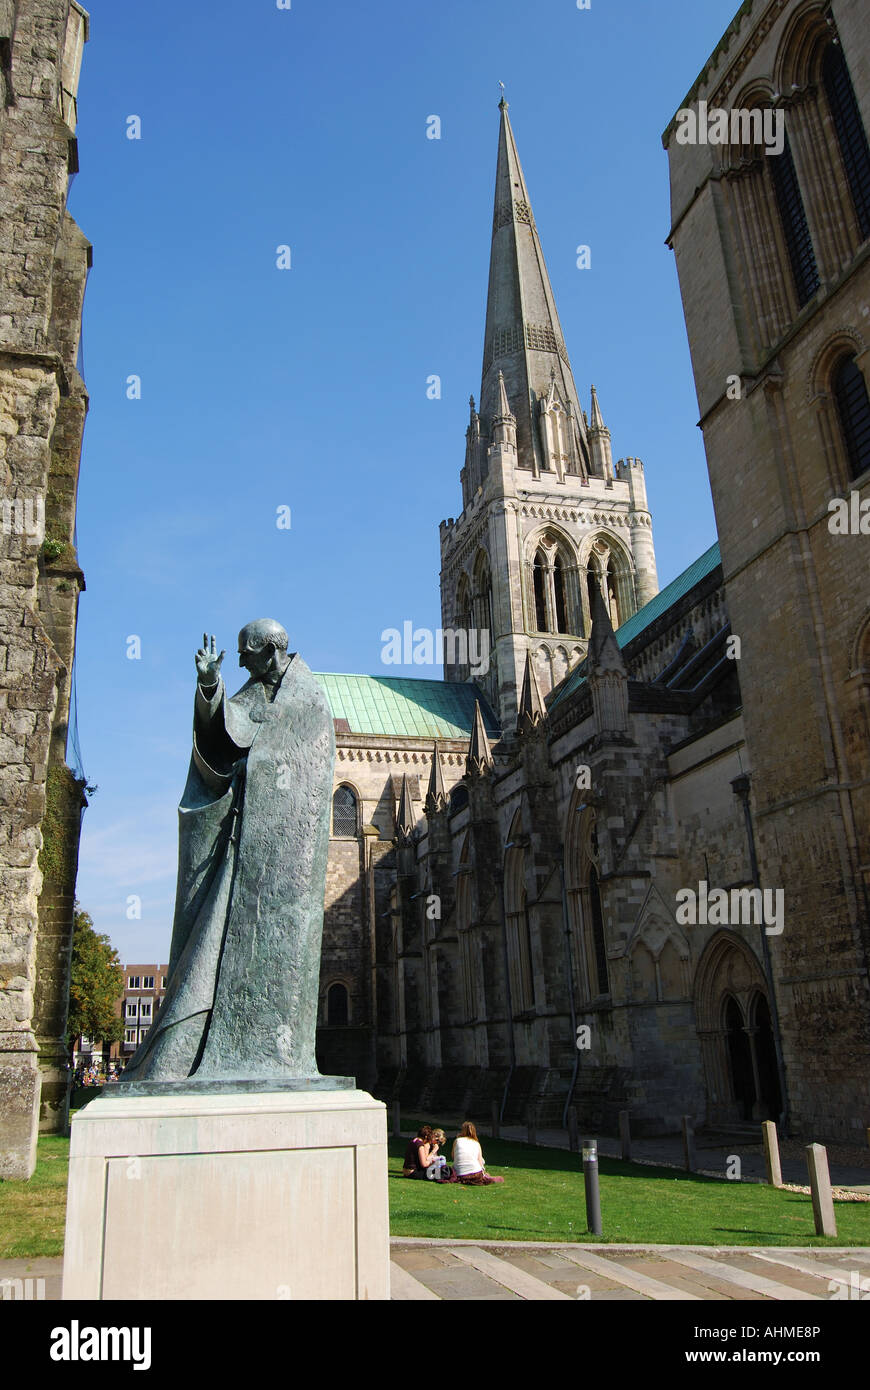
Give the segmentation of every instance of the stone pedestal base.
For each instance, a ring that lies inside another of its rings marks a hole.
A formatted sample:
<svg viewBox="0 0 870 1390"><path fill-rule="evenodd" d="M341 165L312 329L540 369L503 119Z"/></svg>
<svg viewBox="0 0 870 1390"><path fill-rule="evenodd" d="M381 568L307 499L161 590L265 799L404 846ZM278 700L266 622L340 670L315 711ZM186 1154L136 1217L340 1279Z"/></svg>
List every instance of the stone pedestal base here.
<svg viewBox="0 0 870 1390"><path fill-rule="evenodd" d="M73 1118L63 1286L63 1299L193 1300L198 1299L345 1300L390 1298L386 1107L362 1091L337 1091L97 1098Z"/></svg>

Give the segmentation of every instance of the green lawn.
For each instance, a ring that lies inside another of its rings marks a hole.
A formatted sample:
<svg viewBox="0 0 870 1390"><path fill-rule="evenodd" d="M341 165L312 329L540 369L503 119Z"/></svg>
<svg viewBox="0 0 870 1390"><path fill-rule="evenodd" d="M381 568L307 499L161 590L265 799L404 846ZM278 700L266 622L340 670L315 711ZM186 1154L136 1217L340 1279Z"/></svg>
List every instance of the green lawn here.
<svg viewBox="0 0 870 1390"><path fill-rule="evenodd" d="M505 1184L479 1188L407 1180L400 1175L406 1140L390 1140L389 1186L392 1235L458 1239L571 1242L601 1240L614 1243L659 1243L708 1245L870 1245L870 1203L835 1202L839 1236L836 1241L815 1237L811 1197L772 1189L762 1184L732 1182L602 1158L599 1162L603 1236L591 1237L586 1230L583 1173L578 1154L483 1137L482 1142L488 1170L505 1178Z"/></svg>
<svg viewBox="0 0 870 1390"><path fill-rule="evenodd" d="M63 1248L69 1149L69 1139L51 1135L39 1137L37 1166L30 1181L0 1181L0 1258L19 1258L61 1255Z"/></svg>
<svg viewBox="0 0 870 1390"><path fill-rule="evenodd" d="M600 1159L603 1236L595 1239L586 1232L583 1176L579 1157L563 1151L483 1138L489 1169L505 1177L505 1185L477 1188L412 1181L400 1177L406 1140L390 1140L389 1185L392 1235L482 1240L579 1241L728 1245L870 1245L870 1203L836 1203L839 1239L825 1240L815 1236L810 1198L756 1184L730 1182L607 1159ZM63 1243L69 1140L45 1135L39 1139L37 1171L29 1182L0 1181L0 1259L60 1255Z"/></svg>

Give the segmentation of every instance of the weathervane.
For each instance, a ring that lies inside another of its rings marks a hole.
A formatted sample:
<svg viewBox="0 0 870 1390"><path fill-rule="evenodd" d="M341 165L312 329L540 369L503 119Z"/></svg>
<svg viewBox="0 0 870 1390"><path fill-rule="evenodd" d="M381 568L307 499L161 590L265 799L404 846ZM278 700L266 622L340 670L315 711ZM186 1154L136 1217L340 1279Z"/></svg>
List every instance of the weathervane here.
<svg viewBox="0 0 870 1390"><path fill-rule="evenodd" d="M501 95L500 106L507 106L505 95L505 84L501 81L499 81L499 86L501 91Z"/></svg>

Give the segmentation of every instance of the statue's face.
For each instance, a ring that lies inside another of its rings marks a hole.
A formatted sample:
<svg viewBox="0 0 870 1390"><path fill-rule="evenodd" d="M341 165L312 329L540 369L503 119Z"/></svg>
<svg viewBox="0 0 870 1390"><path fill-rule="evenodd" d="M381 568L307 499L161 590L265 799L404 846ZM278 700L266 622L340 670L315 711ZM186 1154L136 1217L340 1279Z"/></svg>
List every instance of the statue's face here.
<svg viewBox="0 0 870 1390"><path fill-rule="evenodd" d="M257 650L248 647L240 648L239 653L239 666L247 669L253 677L262 677L271 669L275 652L274 646L267 642L263 647Z"/></svg>

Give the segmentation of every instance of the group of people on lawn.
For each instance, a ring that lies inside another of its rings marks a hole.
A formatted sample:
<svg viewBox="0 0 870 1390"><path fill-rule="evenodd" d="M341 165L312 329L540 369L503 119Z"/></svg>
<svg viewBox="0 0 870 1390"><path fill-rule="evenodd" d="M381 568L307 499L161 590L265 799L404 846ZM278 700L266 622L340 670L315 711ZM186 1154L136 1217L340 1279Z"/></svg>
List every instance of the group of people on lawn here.
<svg viewBox="0 0 870 1390"><path fill-rule="evenodd" d="M503 1183L504 1179L487 1173L481 1147L474 1124L466 1120L452 1146L452 1168L439 1150L447 1141L443 1130L423 1124L408 1145L404 1159L403 1176L416 1179L428 1179L440 1182L457 1182L467 1185L485 1185Z"/></svg>

